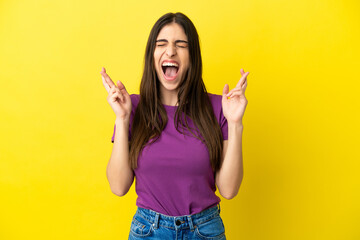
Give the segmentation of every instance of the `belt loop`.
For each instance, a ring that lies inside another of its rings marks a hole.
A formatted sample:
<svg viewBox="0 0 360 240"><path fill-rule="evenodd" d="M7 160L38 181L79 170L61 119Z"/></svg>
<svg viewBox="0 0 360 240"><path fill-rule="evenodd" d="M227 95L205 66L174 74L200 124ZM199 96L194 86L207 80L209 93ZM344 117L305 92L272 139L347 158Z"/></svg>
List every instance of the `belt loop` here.
<svg viewBox="0 0 360 240"><path fill-rule="evenodd" d="M159 220L160 214L156 212L155 220L154 221L153 225L154 229L157 229L159 224Z"/></svg>
<svg viewBox="0 0 360 240"><path fill-rule="evenodd" d="M189 225L190 226L190 230L194 230L193 222L191 216L187 216Z"/></svg>
<svg viewBox="0 0 360 240"><path fill-rule="evenodd" d="M218 210L220 215L221 210L220 206L220 202L218 205Z"/></svg>

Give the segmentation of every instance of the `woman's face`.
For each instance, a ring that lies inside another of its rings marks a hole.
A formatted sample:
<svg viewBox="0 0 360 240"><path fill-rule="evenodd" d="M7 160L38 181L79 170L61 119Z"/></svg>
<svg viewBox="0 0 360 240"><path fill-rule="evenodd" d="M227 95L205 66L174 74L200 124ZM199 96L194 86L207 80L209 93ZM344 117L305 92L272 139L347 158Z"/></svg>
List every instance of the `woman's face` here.
<svg viewBox="0 0 360 240"><path fill-rule="evenodd" d="M177 88L182 79L184 78L189 67L189 57L188 40L186 35L183 29L179 24L175 23L171 23L164 26L160 31L157 37L155 50L154 55L155 68L157 73L158 78L160 81L160 90L162 94L177 94Z"/></svg>

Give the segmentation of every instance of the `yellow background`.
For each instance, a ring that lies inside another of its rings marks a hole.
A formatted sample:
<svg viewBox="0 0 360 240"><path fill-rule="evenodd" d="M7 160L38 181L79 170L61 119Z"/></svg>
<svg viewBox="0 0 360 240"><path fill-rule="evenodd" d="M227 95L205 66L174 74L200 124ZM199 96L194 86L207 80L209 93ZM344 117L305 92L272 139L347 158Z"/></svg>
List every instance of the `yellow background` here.
<svg viewBox="0 0 360 240"><path fill-rule="evenodd" d="M220 94L226 82L232 89L240 78L240 68L250 72L246 94L248 103L244 118L243 152L244 158L244 178L238 195L232 200L221 199L221 211L228 239L264 240L333 239L360 240L359 109L360 2L356 0L300 0L196 1L59 1L21 1L1 0L0 5L0 133L0 239L127 239L131 221L136 209L136 195L134 185L123 198L112 194L106 178L106 166L112 150L112 138L115 116L106 100L107 94L100 77L100 70L103 65L114 80L122 80L130 93L138 93L146 42L151 28L158 18L168 12L183 12L193 21L200 35L204 69L204 79L209 92Z"/></svg>

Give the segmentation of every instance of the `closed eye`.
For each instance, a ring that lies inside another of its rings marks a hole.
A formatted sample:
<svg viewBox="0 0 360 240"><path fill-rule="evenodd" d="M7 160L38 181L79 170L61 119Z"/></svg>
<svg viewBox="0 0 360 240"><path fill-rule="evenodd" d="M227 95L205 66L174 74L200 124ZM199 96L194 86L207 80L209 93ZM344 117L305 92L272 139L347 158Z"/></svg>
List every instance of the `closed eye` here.
<svg viewBox="0 0 360 240"><path fill-rule="evenodd" d="M176 45L176 47L185 48L187 48L187 46L184 46ZM165 46L165 44L160 44L162 45L157 45L158 47L163 46Z"/></svg>

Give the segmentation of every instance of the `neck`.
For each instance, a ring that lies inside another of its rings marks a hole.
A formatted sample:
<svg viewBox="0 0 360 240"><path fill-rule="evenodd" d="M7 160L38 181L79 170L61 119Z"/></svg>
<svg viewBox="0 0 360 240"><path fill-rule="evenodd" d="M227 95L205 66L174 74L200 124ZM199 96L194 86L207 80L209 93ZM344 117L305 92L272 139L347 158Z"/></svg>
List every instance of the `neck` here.
<svg viewBox="0 0 360 240"><path fill-rule="evenodd" d="M162 104L170 106L176 106L177 104L177 96L173 97L168 97L162 96L162 100L161 98Z"/></svg>
<svg viewBox="0 0 360 240"><path fill-rule="evenodd" d="M162 104L170 106L176 106L178 101L178 98L177 91L173 90L174 91L162 91L161 96L161 98Z"/></svg>

